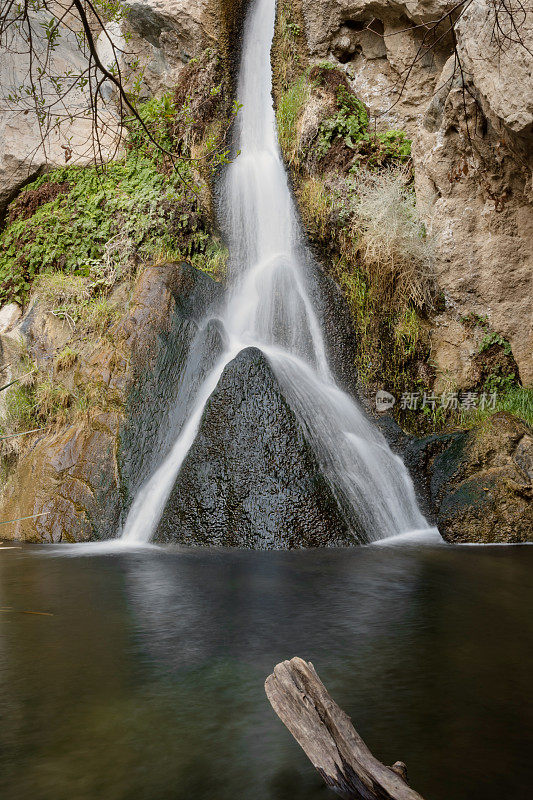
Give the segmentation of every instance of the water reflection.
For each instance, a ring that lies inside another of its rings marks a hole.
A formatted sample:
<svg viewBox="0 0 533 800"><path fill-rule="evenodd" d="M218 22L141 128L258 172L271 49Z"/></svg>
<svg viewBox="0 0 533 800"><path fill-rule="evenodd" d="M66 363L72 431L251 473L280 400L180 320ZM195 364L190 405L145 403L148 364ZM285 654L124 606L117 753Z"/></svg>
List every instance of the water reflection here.
<svg viewBox="0 0 533 800"><path fill-rule="evenodd" d="M400 757L407 762L413 785L430 800L518 800L529 796L528 758L533 738L527 703L530 681L528 658L532 641L530 569L533 561L533 549L483 550L427 547L264 553L236 551L152 550L69 559L47 556L38 548L0 554L1 603L0 700L2 705L0 785L5 800L197 799L317 800L330 796L270 709L263 692L263 680L276 662L295 653L313 661L335 698L352 716L373 750L389 764ZM22 611L50 612L53 616L26 614Z"/></svg>

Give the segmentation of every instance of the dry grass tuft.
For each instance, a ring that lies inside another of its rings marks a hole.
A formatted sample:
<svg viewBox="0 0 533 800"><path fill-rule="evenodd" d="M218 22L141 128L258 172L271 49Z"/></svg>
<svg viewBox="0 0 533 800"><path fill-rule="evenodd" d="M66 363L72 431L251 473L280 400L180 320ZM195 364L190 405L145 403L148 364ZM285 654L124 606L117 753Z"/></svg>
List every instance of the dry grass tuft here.
<svg viewBox="0 0 533 800"><path fill-rule="evenodd" d="M424 227L417 212L414 193L408 182L410 177L407 171L392 169L376 173L364 172L353 179L353 204L352 235L363 261L375 299L386 308L398 310L413 305L419 309L431 307L435 289L433 274L433 252Z"/></svg>

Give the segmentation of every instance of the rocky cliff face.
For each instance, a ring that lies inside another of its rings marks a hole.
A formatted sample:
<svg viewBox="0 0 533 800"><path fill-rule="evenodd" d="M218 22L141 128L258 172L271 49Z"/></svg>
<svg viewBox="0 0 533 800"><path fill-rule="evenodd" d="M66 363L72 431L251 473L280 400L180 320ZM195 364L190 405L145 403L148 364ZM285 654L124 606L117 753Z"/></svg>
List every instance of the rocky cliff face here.
<svg viewBox="0 0 533 800"><path fill-rule="evenodd" d="M531 152L532 123L531 58L517 40L500 49L491 32L491 10L483 0L472 0L457 27L457 47L463 74L454 69L453 39L445 33L432 48L423 43L428 27L455 6L436 0L429 3L331 0L279 2L280 10L290 6L290 56L302 69L313 64L312 89L302 99L299 116L288 105L286 127L298 142L291 156L294 177L300 168L309 180L303 187L294 180L311 238L329 255L342 253L351 266L361 262L360 229L350 231L351 213L339 188L354 166L353 131L363 133L355 167L403 167L409 156L404 131L412 138L417 204L433 240L434 278L413 283L422 310L429 292L438 297L436 309L415 326L411 308L393 325L382 325L379 302L365 308L369 289L350 273L333 272L354 315L364 312L378 344L367 367L383 374L391 361L389 347L403 351L395 371L436 391L482 386L492 365L504 379L517 374L525 385L532 381L531 334L532 297ZM136 491L163 447L164 433L172 423L167 413L184 381L183 369L204 312L218 302L222 287L189 265L163 261L142 271L134 284L118 286L113 301L121 316L73 354L73 321L38 302L22 312L12 303L0 311L0 365L8 379L23 373L24 347L41 373L62 379L58 403L88 402L79 415L66 414L24 438L10 440L0 501L1 519L21 520L3 530L3 536L30 541L76 541L113 536ZM186 543L241 544L256 547L345 544L346 530L301 429L284 400L265 360L255 351L245 351L229 366L206 408L200 434L183 467L157 534L162 542L180 537ZM498 415L477 428L411 442L406 451L417 474L427 476L429 501L444 535L451 541L525 541L531 534L531 436L528 428L510 416ZM131 34L131 51L145 66L140 97L149 98L174 89L181 104L192 90L195 118L189 144L201 147L203 134L216 115L219 81L230 86L244 0L152 1L128 4L128 19L112 35ZM8 118L0 165L0 211L30 177L65 159L64 141L58 138L55 156L27 161L38 143L34 126ZM357 391L353 355L359 344L335 282L321 275L322 295L341 313L323 315L332 360L345 389ZM180 234L180 241L208 236L197 220L209 212L210 199L203 197ZM254 485L249 484L243 452L253 449L256 428L270 425L275 435L255 450ZM392 197L409 223L415 210L402 192ZM327 171L331 198L339 191L342 201L324 202L320 181ZM382 294L389 302L400 282L395 272ZM41 185L27 202L35 206L50 199ZM291 66L273 52L276 79ZM220 344L216 324L207 331L215 355ZM525 40L533 34L528 15L519 27ZM260 530L255 518L271 514L272 526ZM53 384L39 387L44 410ZM375 270L374 280L386 284L384 270ZM22 198L17 214L31 213ZM428 255L414 254L423 268ZM369 134L373 123L384 138ZM57 53L67 64L72 52ZM479 359L482 346L491 359ZM131 58L123 67L134 74ZM416 225L415 239L424 239Z"/></svg>
<svg viewBox="0 0 533 800"><path fill-rule="evenodd" d="M25 541L50 542L80 541L114 537L120 519L152 464L167 409L178 386L188 350L197 330L197 325L209 306L216 303L221 288L212 279L186 264L168 264L146 269L137 281L123 319L113 327L111 339L96 344L81 363L73 364L70 369L75 384L90 381L95 390L94 405L67 423L44 426L43 430L29 435L11 456L13 465L0 497L1 519L20 521L5 527L3 536ZM50 363L54 353L73 337L68 324L48 325L46 310L32 307L17 325L4 333L0 341L1 354L5 359L22 336L37 364ZM108 402L113 397L114 409Z"/></svg>
<svg viewBox="0 0 533 800"><path fill-rule="evenodd" d="M405 455L417 474L428 476L428 492L440 532L446 540L455 543L522 543L530 541L533 528L533 436L530 428L514 417L503 412L493 415L484 425L466 432L430 436L411 443Z"/></svg>
<svg viewBox="0 0 533 800"><path fill-rule="evenodd" d="M525 48L510 31L511 19L502 13L497 20L503 29L498 37L493 7L483 0L468 3L455 30L460 72L445 17L457 4L434 0L430 3L329 0L301 1L301 12L309 53L313 59L327 58L344 70L354 91L365 102L380 129L401 128L413 138L413 156L418 204L435 244L435 270L446 308L434 321L431 337L431 357L435 364L440 388L452 384L467 389L472 378L472 362L477 343L462 318L472 314L488 320L492 328L509 341L524 385L533 382L532 336L533 294L533 228L532 221L533 95L531 43L533 39L533 11L514 12ZM434 21L444 18L435 35L428 32Z"/></svg>
<svg viewBox="0 0 533 800"><path fill-rule="evenodd" d="M22 376L22 381L0 394L0 415L16 418L16 425L3 425L0 503L2 520L21 520L4 528L3 537L32 541L76 541L114 536L138 485L146 476L160 448L166 419L200 318L219 296L222 286L190 265L171 263L156 250L157 266L141 267L151 259L138 256L133 219L124 221L120 211L111 238L120 242L101 292L102 276L82 277L70 262L66 271L76 271L70 279L60 273L69 257L56 240L58 257L45 269L52 272L49 297L34 291L21 319L21 308L12 302L0 310L0 367L3 383ZM193 4L159 2L130 4L120 27L112 23L109 33L120 48L128 38L128 53L120 67L131 78L144 68L141 98L149 99L170 91L175 94L174 107L180 109L187 99L192 122L187 128L187 142L179 141L180 152L202 147L205 130L214 141L227 127L231 62L237 50L242 2L212 2ZM200 267L212 272L210 259L225 259L219 242L212 239L213 225L209 184L211 173L205 161L189 177L202 188L190 197L171 190L174 201L171 209L164 194L147 190L145 208L141 201L138 243L163 235L163 230L150 229L150 219L163 221L166 249L172 239L173 253L200 254ZM92 148L81 158L62 127L57 133L57 150L40 150L36 120L22 112L9 116L0 155L0 212L31 178L66 162L64 145L73 145L68 161L82 166L94 157ZM62 192L72 191L72 175L62 185L51 182L17 197L17 210L10 212L9 221L30 219L29 242L39 232L44 220L35 221L35 212ZM67 33L62 38L53 67L60 72L71 63L79 67L75 39ZM79 320L65 306L74 303L80 312L88 300L100 321ZM22 59L1 62L13 83L24 66ZM104 63L109 56L109 42L100 34L99 51ZM113 192L126 198L131 189L120 180ZM76 112L88 98L76 95L71 110ZM90 119L80 133L91 144ZM165 168L157 164L154 185L159 185L158 170L164 175ZM32 428L40 428L35 434L11 435ZM26 270L29 287L35 271ZM131 274L141 273L132 287ZM89 256L87 270L97 262Z"/></svg>
<svg viewBox="0 0 533 800"><path fill-rule="evenodd" d="M67 164L83 165L115 158L125 144L111 86L104 84L97 124L99 144L95 143L93 119L90 113L90 90L88 86L67 93L57 110L58 116L43 138L42 125L31 103L14 102L10 97L29 84L27 46L24 36L14 27L0 53L0 223L4 217L6 207L20 189L46 171ZM118 48L116 53L124 79L140 98L145 100L173 90L184 67L208 49L222 58L227 82L231 82L233 61L238 51L238 36L246 0L148 0L148 2L124 2L121 22L110 22L104 35L101 25L94 20L92 31L102 63L107 66L116 64L111 42ZM88 60L80 50L76 32L81 26L79 19L71 15L59 27L59 36L51 54L46 70L64 80L69 71L76 76L85 69ZM46 52L47 41L43 26L50 20L49 14L40 12L33 15L32 31L36 52ZM49 98L56 88L44 77L43 92Z"/></svg>

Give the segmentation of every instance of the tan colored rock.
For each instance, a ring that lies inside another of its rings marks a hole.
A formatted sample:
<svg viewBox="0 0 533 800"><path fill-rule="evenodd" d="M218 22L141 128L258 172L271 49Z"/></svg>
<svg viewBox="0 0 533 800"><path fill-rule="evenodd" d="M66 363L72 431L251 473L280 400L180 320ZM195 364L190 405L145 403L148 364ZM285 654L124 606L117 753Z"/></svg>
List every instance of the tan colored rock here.
<svg viewBox="0 0 533 800"><path fill-rule="evenodd" d="M35 110L29 101L12 102L8 95L29 83L27 46L13 27L10 40L0 53L0 220L6 206L23 186L47 169L72 164L84 165L92 162L96 156L92 118L85 113L90 106L89 88L75 88L66 95L64 105L58 103L57 114L62 117L61 123L43 134ZM60 78L70 70L74 74L79 74L87 67L87 61L80 51L75 35L65 27L61 27L57 45L50 57L47 69L50 75ZM110 106L106 109L101 108L99 131L102 150L101 155L105 160L114 156L120 144L120 134L117 125L118 117ZM42 11L34 16L33 33L36 52L43 54L45 45L41 24L50 17ZM54 96L50 82L43 78L43 92L47 98Z"/></svg>
<svg viewBox="0 0 533 800"><path fill-rule="evenodd" d="M419 206L425 216L428 229L434 238L436 258L435 267L439 285L444 292L452 316L474 313L487 319L490 327L509 340L524 385L531 384L533 376L533 210L528 195L530 176L527 166L516 158L512 143L487 119L485 135L476 137L472 148L462 124L463 96L461 89L454 87L447 96L436 129L434 114L430 113L425 126L420 126L414 149L416 187ZM470 126L475 126L479 112L471 99L468 104ZM438 350L438 328L433 337Z"/></svg>
<svg viewBox="0 0 533 800"><path fill-rule="evenodd" d="M500 31L494 29L494 10L485 0L473 0L464 11L457 25L458 46L468 78L483 98L489 110L511 130L516 133L529 133L533 124L533 59L531 44L533 40L533 6L526 2L520 11L515 8L513 18L501 8L498 20ZM518 42L520 37L526 46Z"/></svg>
<svg viewBox="0 0 533 800"><path fill-rule="evenodd" d="M167 263L145 269L140 275L125 315L112 330L112 339L95 341L79 353L68 374L61 374L62 383L76 392L89 385L101 400L114 400L117 409L80 411L60 425L54 422L41 431L0 444L12 467L6 486L0 486L0 521L32 517L3 527L2 538L36 542L70 542L114 536L124 505L124 494L132 489L124 475L138 472L146 453L150 453L167 400L165 394L174 384L174 369L179 375L189 339L219 288L213 280L186 264ZM73 333L68 324L49 314L43 304L34 303L15 329L16 335L0 337L0 357L13 362L13 374L21 374L19 338L23 337L26 346L39 365L54 378L53 357L71 340Z"/></svg>
<svg viewBox="0 0 533 800"><path fill-rule="evenodd" d="M128 40L126 63L130 65L138 59L143 70L143 81L142 96L149 97L171 91L175 87L179 73L192 58L196 58L208 47L216 48L219 44L220 32L220 4L211 0L146 0L142 2L125 2L126 18L122 26L133 37Z"/></svg>
<svg viewBox="0 0 533 800"><path fill-rule="evenodd" d="M9 330L21 318L21 309L19 305L15 303L10 303L0 307L0 334Z"/></svg>
<svg viewBox="0 0 533 800"><path fill-rule="evenodd" d="M476 385L476 374L473 359L478 351L480 336L475 337L475 332L468 328L458 320L444 314L434 319L431 331L432 343L431 353L435 368L436 376L433 388L437 394L448 391L454 391L466 389Z"/></svg>
<svg viewBox="0 0 533 800"><path fill-rule="evenodd" d="M321 0L317 3L304 0L302 7L310 53L313 58L333 57L343 65L355 91L376 117L379 128L401 127L413 133L424 106L434 89L447 55L445 46L428 53L421 59L417 59L423 31L406 24L406 18L415 23L427 22L436 19L452 7L453 3L438 2L428 3L376 3L369 0L360 0L354 3L347 0ZM412 62L416 62L410 71L408 91L401 91L406 73Z"/></svg>
<svg viewBox="0 0 533 800"><path fill-rule="evenodd" d="M31 456L21 460L13 480L4 496L1 508L3 520L21 520L4 527L8 538L25 541L52 542L72 542L89 540L116 525L120 508L118 493L118 471L116 463L116 436L118 432L119 417L115 414L101 414L88 421L84 421L55 433L44 433L36 436ZM33 519L19 519L41 514Z"/></svg>
<svg viewBox="0 0 533 800"><path fill-rule="evenodd" d="M451 37L444 37L437 50L428 51L413 64L425 30L414 26L438 19L454 5L443 1L390 3L386 0L301 0L309 51L313 59L329 57L345 70L353 89L369 108L379 128L402 128L412 136L417 200L435 244L437 280L446 302L446 311L436 320L432 335L432 357L443 376L438 386L449 380L461 387L469 380L471 355L470 333L460 322L461 317L473 313L487 319L490 328L509 340L524 385L533 383L533 210L532 205L533 111L533 9L526 5L527 16L519 15L519 30L526 47L514 42L500 50L493 36L494 9L484 0L470 2L457 28L458 46L468 84L465 96L472 144L465 129L463 99L459 74L454 74L455 60ZM310 109L310 116L316 118L317 109ZM502 10L504 30L508 20Z"/></svg>

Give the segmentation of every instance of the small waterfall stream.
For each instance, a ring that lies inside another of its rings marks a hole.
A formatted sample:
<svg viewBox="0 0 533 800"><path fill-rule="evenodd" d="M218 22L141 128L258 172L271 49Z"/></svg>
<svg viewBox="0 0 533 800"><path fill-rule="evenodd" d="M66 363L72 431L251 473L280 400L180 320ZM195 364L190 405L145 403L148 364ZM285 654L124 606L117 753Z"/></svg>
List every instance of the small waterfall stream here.
<svg viewBox="0 0 533 800"><path fill-rule="evenodd" d="M228 168L224 177L219 208L230 250L228 295L221 322L226 334L225 352L199 384L195 398L168 454L137 494L124 526L122 541L129 544L146 543L152 538L182 464L195 439L205 406L227 364L244 348L255 346L266 356L290 406L300 420L342 512L358 541L373 541L428 529L428 525L418 508L411 479L401 459L393 454L381 432L369 421L355 402L337 387L329 367L321 326L311 300L314 267L292 198L278 143L272 93L270 53L275 21L275 0L255 0L247 16L238 86L238 101L243 105L236 122L236 144L240 153Z"/></svg>

